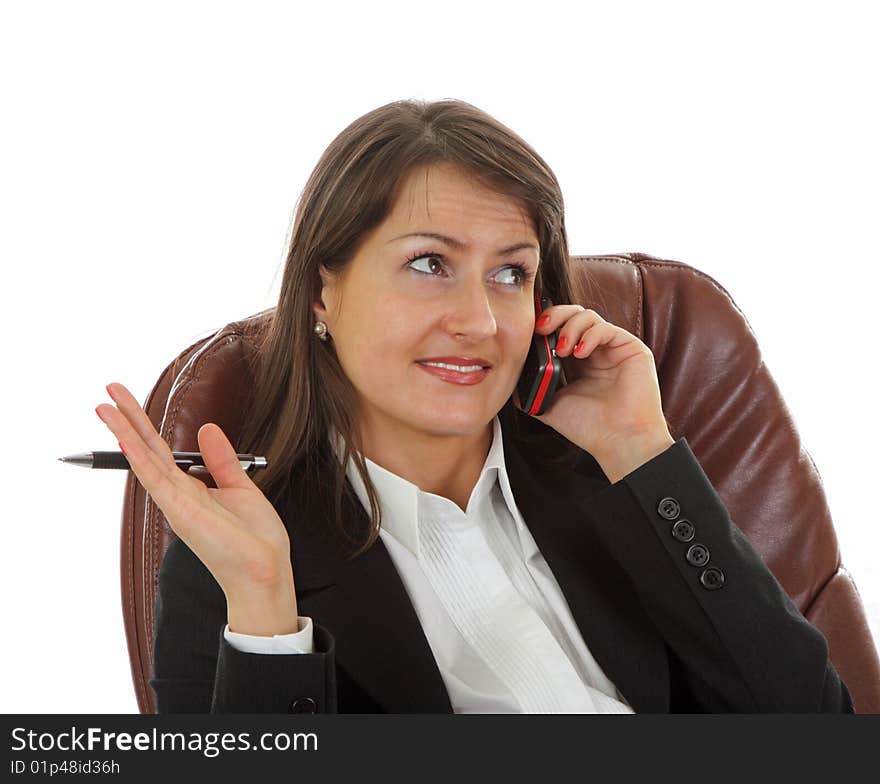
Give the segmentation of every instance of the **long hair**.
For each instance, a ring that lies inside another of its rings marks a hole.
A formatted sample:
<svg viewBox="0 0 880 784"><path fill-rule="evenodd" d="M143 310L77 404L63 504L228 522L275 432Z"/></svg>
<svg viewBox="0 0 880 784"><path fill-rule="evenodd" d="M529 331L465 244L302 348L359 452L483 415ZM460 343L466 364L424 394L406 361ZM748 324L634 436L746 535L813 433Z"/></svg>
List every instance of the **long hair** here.
<svg viewBox="0 0 880 784"><path fill-rule="evenodd" d="M562 195L557 179L545 161L518 135L470 103L452 99L439 101L399 100L374 109L351 123L328 146L308 179L297 204L277 307L268 312L267 326L254 353L253 381L239 439L239 450L267 456L268 467L253 479L269 499L279 495L297 477L309 491L316 491L332 477L336 529L353 549L352 557L368 549L378 536L381 520L379 500L364 461L356 411L356 390L342 370L331 341L320 341L314 334L313 302L320 298L322 284L318 265L340 274L353 259L363 238L389 215L400 184L410 171L436 163L451 163L478 182L520 204L531 219L540 243L541 260L534 287L555 304L573 302ZM353 494L345 479L348 461L351 457L365 485L371 508L369 531L346 532L341 503L345 492ZM511 417L518 436L530 436L519 427L525 417L533 440L550 437L553 443L544 453L547 459L576 460L580 450L539 421L525 414ZM334 428L344 441L344 458L341 463L328 440ZM510 399L499 414L514 406Z"/></svg>

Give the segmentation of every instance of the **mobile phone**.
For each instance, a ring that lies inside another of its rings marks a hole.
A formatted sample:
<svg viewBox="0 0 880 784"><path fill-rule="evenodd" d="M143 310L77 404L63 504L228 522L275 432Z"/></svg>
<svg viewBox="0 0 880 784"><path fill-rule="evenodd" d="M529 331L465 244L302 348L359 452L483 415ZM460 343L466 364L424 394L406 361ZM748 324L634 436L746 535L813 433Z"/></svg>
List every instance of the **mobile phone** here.
<svg viewBox="0 0 880 784"><path fill-rule="evenodd" d="M556 356L557 331L547 335L535 333L520 377L514 392L514 401L519 408L529 414L543 414L549 406L556 391L566 383L561 359ZM536 320L542 311L552 305L550 299L536 294L535 303Z"/></svg>

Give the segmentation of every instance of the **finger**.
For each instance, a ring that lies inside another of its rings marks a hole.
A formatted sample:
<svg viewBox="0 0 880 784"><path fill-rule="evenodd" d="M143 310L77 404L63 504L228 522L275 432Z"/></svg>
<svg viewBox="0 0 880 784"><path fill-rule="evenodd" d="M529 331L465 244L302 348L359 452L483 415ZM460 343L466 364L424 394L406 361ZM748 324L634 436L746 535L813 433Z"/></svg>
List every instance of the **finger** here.
<svg viewBox="0 0 880 784"><path fill-rule="evenodd" d="M167 511L178 507L183 494L178 486L178 477L185 478L183 473L174 463L170 467L159 459L152 449L148 447L124 414L115 407L105 403L100 405L95 409L99 416L116 437L135 475L153 499L167 515Z"/></svg>
<svg viewBox="0 0 880 784"><path fill-rule="evenodd" d="M571 355L580 358L585 358L590 355L595 348L601 344L606 344L613 340L616 329L614 326L606 323L602 324L597 323L589 327L580 337L577 343L571 348Z"/></svg>
<svg viewBox="0 0 880 784"><path fill-rule="evenodd" d="M556 352L558 356L565 356L572 353L575 345L579 342L587 331L598 325L609 324L596 311L589 309L582 309L569 317L560 327L557 341Z"/></svg>
<svg viewBox="0 0 880 784"><path fill-rule="evenodd" d="M241 466L235 449L219 426L214 423L206 423L198 430L197 437L206 467L214 478L218 488L231 487L246 489L253 488L254 484Z"/></svg>
<svg viewBox="0 0 880 784"><path fill-rule="evenodd" d="M167 443L156 430L148 416L137 400L125 386L117 382L112 382L106 388L108 393L144 444L152 451L161 464L179 469L175 464L172 451Z"/></svg>
<svg viewBox="0 0 880 784"><path fill-rule="evenodd" d="M205 552L226 531L226 524L217 516L216 511L222 513L222 507L218 507L214 514L206 513L205 503L210 501L210 494L202 481L188 475L175 464L169 466L159 460L154 451L150 449L121 412L109 404L101 404L96 409L102 419L116 435L134 473L156 505L160 508L172 529L195 553Z"/></svg>
<svg viewBox="0 0 880 784"><path fill-rule="evenodd" d="M582 335L572 349L571 353L573 357L581 359L588 357L600 346L607 350L609 360L613 363L623 360L631 352L628 348L619 358L614 350L623 347L629 347L640 343L636 337L619 326L606 322L592 324Z"/></svg>
<svg viewBox="0 0 880 784"><path fill-rule="evenodd" d="M585 307L574 304L569 304L567 305L554 305L549 307L542 311L536 322L535 331L541 334L548 334L559 328L575 315L586 311ZM549 317L547 321L540 323L544 315Z"/></svg>

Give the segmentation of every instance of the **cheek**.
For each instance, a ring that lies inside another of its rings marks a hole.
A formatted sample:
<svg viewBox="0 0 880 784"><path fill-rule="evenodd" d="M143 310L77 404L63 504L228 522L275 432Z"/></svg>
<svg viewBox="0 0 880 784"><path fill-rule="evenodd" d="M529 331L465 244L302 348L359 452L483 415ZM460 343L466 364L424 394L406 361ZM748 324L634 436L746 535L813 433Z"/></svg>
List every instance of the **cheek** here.
<svg viewBox="0 0 880 784"><path fill-rule="evenodd" d="M417 351L418 345L424 342L420 336L424 335L423 327L417 314L401 308L386 308L374 319L372 331L376 351L385 357L405 358Z"/></svg>
<svg viewBox="0 0 880 784"><path fill-rule="evenodd" d="M524 361L527 355L531 345L534 333L533 324L529 322L519 329L512 338L510 343L511 347L511 352L517 363Z"/></svg>
<svg viewBox="0 0 880 784"><path fill-rule="evenodd" d="M364 368L378 367L381 362L387 371L389 359L404 356L415 355L419 341L420 329L417 314L407 312L398 307L393 308L385 306L361 311L358 317L351 320L346 326L348 354L351 361Z"/></svg>

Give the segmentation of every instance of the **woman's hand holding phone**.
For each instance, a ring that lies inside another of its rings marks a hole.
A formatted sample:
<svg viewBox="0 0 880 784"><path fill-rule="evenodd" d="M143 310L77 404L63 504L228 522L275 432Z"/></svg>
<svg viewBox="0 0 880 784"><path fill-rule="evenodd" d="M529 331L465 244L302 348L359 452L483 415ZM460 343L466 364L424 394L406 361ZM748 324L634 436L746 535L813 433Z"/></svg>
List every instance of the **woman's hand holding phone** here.
<svg viewBox="0 0 880 784"><path fill-rule="evenodd" d="M116 437L135 475L165 515L172 529L206 566L223 590L227 600L230 629L236 632L266 636L298 632L297 607L288 533L276 510L243 470L233 447L219 426L213 423L204 424L197 433L200 452L218 488L211 488L176 465L170 448L132 394L122 384L112 383L106 389L119 408L105 403L98 406L95 411Z"/></svg>
<svg viewBox="0 0 880 784"><path fill-rule="evenodd" d="M669 431L663 411L660 391L653 353L642 341L624 329L603 319L596 311L572 303L547 307L536 322L535 332L544 335L557 332L555 354L562 359L567 383L554 396L546 412L534 416L595 457L607 475L614 481L675 443Z"/></svg>

